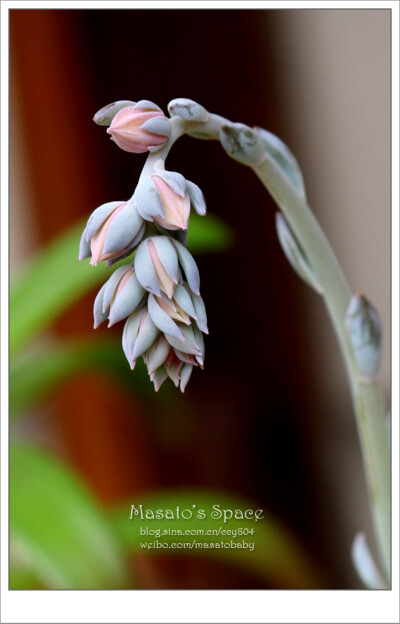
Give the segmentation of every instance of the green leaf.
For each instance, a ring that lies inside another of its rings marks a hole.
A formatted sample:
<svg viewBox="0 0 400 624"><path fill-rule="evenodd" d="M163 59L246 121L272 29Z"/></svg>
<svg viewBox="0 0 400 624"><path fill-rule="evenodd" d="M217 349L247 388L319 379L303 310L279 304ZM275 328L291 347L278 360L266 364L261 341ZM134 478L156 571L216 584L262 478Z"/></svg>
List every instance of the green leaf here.
<svg viewBox="0 0 400 624"><path fill-rule="evenodd" d="M11 567L16 588L21 588L21 583L34 579L44 588L55 589L105 589L126 588L129 582L127 566L110 524L104 512L70 469L46 452L38 449L19 444L10 448L10 543L17 546L17 557L12 557Z"/></svg>
<svg viewBox="0 0 400 624"><path fill-rule="evenodd" d="M28 342L74 302L91 289L105 281L110 275L113 269L127 261L125 259L108 270L103 263L95 267L90 266L88 260L78 263L78 249L80 237L86 223L81 221L39 253L29 263L12 288L10 299L10 358L26 346ZM224 249L230 244L231 236L229 228L215 217L210 216L202 218L194 214L191 218L189 241L189 246L192 252L206 252Z"/></svg>
<svg viewBox="0 0 400 624"><path fill-rule="evenodd" d="M283 527L276 519L264 512L264 519L257 522L246 520L230 520L224 526L223 519L212 519L213 505L218 504L221 509L239 510L256 509L255 505L246 500L235 498L219 492L205 492L201 490L177 490L138 497L113 512L115 526L125 547L133 554L147 555L152 556L162 554L185 555L215 558L254 574L267 584L282 588L312 589L322 587L323 579L316 566L288 530ZM130 521L131 503L155 510L160 509L192 509L195 504L197 510L204 509L207 517L199 520L195 517L187 520L142 520L135 515ZM235 540L255 543L254 550L233 548L179 549L155 549L149 550L141 548L141 543L157 540L164 542L182 542L203 541L208 543ZM254 534L238 537L209 535L182 537L176 535L163 535L158 538L140 535L140 527L147 527L164 529L191 530L201 529L205 531L222 527L226 529L236 529L240 527L249 530L254 529Z"/></svg>
<svg viewBox="0 0 400 624"><path fill-rule="evenodd" d="M134 387L137 395L142 393L154 398L154 389L146 374L144 366L139 362L133 374L123 353L120 340L101 338L95 338L88 340L46 345L25 356L10 367L10 379L9 396L10 414L14 416L30 407L44 398L49 392L57 389L66 379L83 370L102 370L114 376L120 381Z"/></svg>

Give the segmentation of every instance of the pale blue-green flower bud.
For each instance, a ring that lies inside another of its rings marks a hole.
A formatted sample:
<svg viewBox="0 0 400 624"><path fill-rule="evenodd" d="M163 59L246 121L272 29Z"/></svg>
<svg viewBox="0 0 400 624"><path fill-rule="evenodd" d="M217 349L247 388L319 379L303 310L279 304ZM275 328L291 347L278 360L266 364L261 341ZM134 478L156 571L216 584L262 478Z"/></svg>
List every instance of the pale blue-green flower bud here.
<svg viewBox="0 0 400 624"><path fill-rule="evenodd" d="M115 102L111 103L102 108L94 115L93 120L97 125L106 126L110 125L114 117L119 111L128 106L134 106L135 102L128 100L122 100Z"/></svg>
<svg viewBox="0 0 400 624"><path fill-rule="evenodd" d="M144 357L148 370L150 378L154 384L156 391L160 388L164 381L169 377L173 382L176 387L180 386L181 391L184 392L194 366L199 366L193 356L181 352L175 349L166 341L164 336L159 336Z"/></svg>
<svg viewBox="0 0 400 624"><path fill-rule="evenodd" d="M103 305L104 293L106 284L104 284L98 293L95 299L93 310L94 322L94 329L95 329L108 318L108 309L103 310Z"/></svg>
<svg viewBox="0 0 400 624"><path fill-rule="evenodd" d="M139 212L143 219L152 222L155 217L161 218L165 218L163 207L159 193L150 175L149 177L141 181L135 189L133 200L138 209Z"/></svg>
<svg viewBox="0 0 400 624"><path fill-rule="evenodd" d="M168 377L166 370L164 366L162 366L150 374L150 378L154 385L155 390L157 393L161 386Z"/></svg>
<svg viewBox="0 0 400 624"><path fill-rule="evenodd" d="M153 173L146 178L141 180L136 189L133 200L142 218L148 221L153 222L165 229L172 230L186 230L188 227L191 205L199 215L203 216L206 211L205 201L201 191L194 183L187 181L179 172L164 171L163 166L163 161L159 160L155 165Z"/></svg>
<svg viewBox="0 0 400 624"><path fill-rule="evenodd" d="M153 117L142 123L141 128L143 130L150 133L162 136L169 137L171 129L171 121L166 117ZM150 146L149 149L150 152L159 150L159 146L157 146L155 150L154 147Z"/></svg>
<svg viewBox="0 0 400 624"><path fill-rule="evenodd" d="M189 364L184 364L181 370L180 375L180 389L182 393L184 393L188 382L192 373L193 367L193 365Z"/></svg>
<svg viewBox="0 0 400 624"><path fill-rule="evenodd" d="M205 349L204 341L202 332L200 331L196 325L194 325L193 330L197 346L198 346L200 353L194 357L198 363L202 369L204 367Z"/></svg>
<svg viewBox="0 0 400 624"><path fill-rule="evenodd" d="M133 202L108 202L95 210L89 219L81 238L79 259L81 260L91 255L91 264L96 265L99 261L106 260L119 259L136 245L144 234L144 222Z"/></svg>
<svg viewBox="0 0 400 624"><path fill-rule="evenodd" d="M193 355L185 353L182 352L175 348L174 347L174 352L178 358L180 360L184 363L190 364L190 365L194 366L198 366L198 363Z"/></svg>
<svg viewBox="0 0 400 624"><path fill-rule="evenodd" d="M94 322L94 327L95 329L104 321L108 318L111 303L114 293L119 281L121 280L124 274L129 270L129 265L124 267L121 267L116 270L102 287L99 291L95 299L93 310Z"/></svg>
<svg viewBox="0 0 400 624"><path fill-rule="evenodd" d="M176 387L180 387L181 391L184 392L192 371L193 367L195 364L183 362L178 356L174 349L170 349L167 357L162 365L157 370L150 372L150 378L153 382L157 391L168 376L173 382Z"/></svg>
<svg viewBox="0 0 400 624"><path fill-rule="evenodd" d="M122 339L122 344L124 352L132 370L134 369L138 357L146 352L152 345L159 334L159 330L154 324L146 306L130 315L127 320L124 327Z"/></svg>
<svg viewBox="0 0 400 624"><path fill-rule="evenodd" d="M206 109L195 101L185 98L177 98L168 103L168 110L171 116L178 116L189 121L198 122L206 122L209 118L209 114Z"/></svg>
<svg viewBox="0 0 400 624"><path fill-rule="evenodd" d="M195 296L191 291L187 284L178 284L175 290L174 295L174 300L178 305L183 312L184 312L190 317L197 321L197 317L194 305L193 306L192 294L194 298Z"/></svg>
<svg viewBox="0 0 400 624"><path fill-rule="evenodd" d="M259 135L249 127L243 124L236 123L234 124L225 124L221 126L220 133L220 141L227 154L240 163L252 166L260 165L265 156L265 150L263 142Z"/></svg>
<svg viewBox="0 0 400 624"><path fill-rule="evenodd" d="M114 201L103 204L93 211L81 236L79 251L79 261L80 261L91 256L91 240L109 216L120 206L125 203L121 201Z"/></svg>
<svg viewBox="0 0 400 624"><path fill-rule="evenodd" d="M187 188L191 202L191 204L199 216L204 216L206 213L206 204L204 196L201 190L197 185L187 180L186 181Z"/></svg>
<svg viewBox="0 0 400 624"><path fill-rule="evenodd" d="M144 240L139 246L136 252L134 263L137 277L142 286L151 293L160 296L162 291L170 298L172 298L179 276L178 255L172 240L168 237L164 236L155 236Z"/></svg>
<svg viewBox="0 0 400 624"><path fill-rule="evenodd" d="M153 344L147 352L145 356L145 361L150 375L154 373L159 367L163 365L171 349L170 343L168 343L163 335L160 335Z"/></svg>
<svg viewBox="0 0 400 624"><path fill-rule="evenodd" d="M190 294L194 307L196 315L196 322L198 327L203 333L208 334L209 332L207 324L207 316L204 302L201 296L196 294L192 292Z"/></svg>
<svg viewBox="0 0 400 624"><path fill-rule="evenodd" d="M146 292L137 279L133 265L128 265L123 267L119 267L108 280L104 286L103 299L103 313L108 313L109 323L109 327L126 318L136 310L141 303ZM94 315L96 308L95 302Z"/></svg>
<svg viewBox="0 0 400 624"><path fill-rule="evenodd" d="M135 109L139 110L148 111L157 111L162 113L163 112L161 108L153 102L149 100L141 100L136 103L135 104Z"/></svg>
<svg viewBox="0 0 400 624"><path fill-rule="evenodd" d="M148 307L149 313L155 325L164 333L175 337L181 340L184 340L184 336L176 323L172 319L170 315L166 312L164 308L159 305L155 297L150 293L148 300Z"/></svg>
<svg viewBox="0 0 400 624"><path fill-rule="evenodd" d="M363 379L367 381L374 379L379 369L381 358L381 348L382 336L380 319L376 310L362 294L358 293L351 298L347 311L345 322L347 333L357 367Z"/></svg>
<svg viewBox="0 0 400 624"><path fill-rule="evenodd" d="M196 295L200 295L200 277L198 269L196 264L192 256L186 247L176 240L172 240L173 243L177 252L179 258L179 262L185 274L188 283L190 288Z"/></svg>
<svg viewBox="0 0 400 624"><path fill-rule="evenodd" d="M180 351L187 354L197 356L201 358L202 354L201 345L199 347L197 340L199 336L195 336L194 330L193 326L181 325L180 329L183 335L183 341L177 338L168 334L165 336L170 345L176 350Z"/></svg>

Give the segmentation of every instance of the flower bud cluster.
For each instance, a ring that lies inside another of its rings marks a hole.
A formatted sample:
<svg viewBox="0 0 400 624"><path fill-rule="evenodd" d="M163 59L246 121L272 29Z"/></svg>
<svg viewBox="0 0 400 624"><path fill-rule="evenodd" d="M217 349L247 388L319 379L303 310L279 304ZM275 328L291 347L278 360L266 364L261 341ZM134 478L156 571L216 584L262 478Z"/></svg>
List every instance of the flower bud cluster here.
<svg viewBox="0 0 400 624"><path fill-rule="evenodd" d="M141 356L145 362L156 392L168 377L184 392L194 366L204 368L204 346L203 333L208 333L205 305L200 295L200 277L196 263L184 244L180 232L187 231L191 207L201 216L207 212L201 189L178 173L164 170L164 160L160 159L144 170L132 198L127 201L114 201L103 204L92 213L82 234L79 252L79 261L90 257L92 266L104 260L108 266L136 252L130 264L118 267L99 291L94 303L94 328L108 319L108 327L125 320L122 338L123 349L132 371ZM107 131L119 147L131 153L152 152L159 150L168 139L170 121L155 104L147 101L138 102L122 101L104 107L93 117L96 123L109 126Z"/></svg>

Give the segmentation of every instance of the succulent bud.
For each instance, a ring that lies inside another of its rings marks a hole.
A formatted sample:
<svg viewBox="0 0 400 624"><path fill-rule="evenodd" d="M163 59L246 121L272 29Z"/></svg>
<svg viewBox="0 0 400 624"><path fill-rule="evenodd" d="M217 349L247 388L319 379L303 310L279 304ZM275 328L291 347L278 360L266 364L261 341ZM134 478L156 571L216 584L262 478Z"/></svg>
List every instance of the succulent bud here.
<svg viewBox="0 0 400 624"><path fill-rule="evenodd" d="M198 122L206 122L209 118L209 114L205 108L196 102L192 100L185 98L178 98L171 101L168 105L168 110L171 116L178 116L189 121Z"/></svg>
<svg viewBox="0 0 400 624"><path fill-rule="evenodd" d="M154 173L141 181L137 187L133 199L143 219L151 222L155 222L163 228L169 230L186 230L188 226L191 206L193 206L197 213L202 216L206 214L206 207L203 195L198 186L184 178L180 173L167 171L162 168L163 163L160 159L155 165Z"/></svg>
<svg viewBox="0 0 400 624"><path fill-rule="evenodd" d="M144 240L139 246L136 252L134 263L137 277L144 289L157 296L161 296L162 291L170 298L172 298L179 275L178 256L174 245L172 239L165 236L155 236Z"/></svg>
<svg viewBox="0 0 400 624"><path fill-rule="evenodd" d="M97 125L105 126L109 126L117 113L124 108L129 106L133 106L137 103L129 100L121 100L107 105L101 109L94 115L93 120Z"/></svg>
<svg viewBox="0 0 400 624"><path fill-rule="evenodd" d="M240 163L252 166L257 166L264 160L265 152L263 142L259 135L249 127L243 124L236 123L234 124L226 124L221 126L220 135L220 141L227 154Z"/></svg>
<svg viewBox="0 0 400 624"><path fill-rule="evenodd" d="M95 210L89 219L81 238L79 260L91 256L90 264L95 265L100 261L104 260L119 259L132 249L141 239L144 233L145 225L135 205L131 202L123 202L117 201L104 204Z"/></svg>
<svg viewBox="0 0 400 624"><path fill-rule="evenodd" d="M129 316L125 324L122 337L122 344L124 352L132 370L134 369L138 357L146 352L152 345L159 334L159 330L154 324L149 314L147 307L143 307Z"/></svg>
<svg viewBox="0 0 400 624"><path fill-rule="evenodd" d="M177 252L179 258L179 262L186 276L187 281L190 288L193 293L200 296L200 277L198 269L196 264L192 256L185 246L178 241L171 239L174 245Z"/></svg>
<svg viewBox="0 0 400 624"><path fill-rule="evenodd" d="M196 362L192 363L188 363L181 359L177 352L168 345L169 349L166 357L164 357L163 363L155 370L149 370L150 378L154 385L157 392L161 386L168 377L171 379L176 387L180 387L181 391L184 392L191 375L193 367L197 365Z"/></svg>
<svg viewBox="0 0 400 624"><path fill-rule="evenodd" d="M126 318L135 311L137 307L141 304L145 291L137 279L133 265L129 265L118 268L104 285L99 293L99 301L96 296L94 307L95 328L108 317L109 321L109 327Z"/></svg>
<svg viewBox="0 0 400 624"><path fill-rule="evenodd" d="M166 334L165 336L170 345L176 350L185 354L192 355L197 359L198 356L201 360L203 354L204 344L199 341L199 335L195 334L195 330L194 326L181 325L179 328L183 335L182 340L170 334Z"/></svg>
<svg viewBox="0 0 400 624"><path fill-rule="evenodd" d="M164 145L170 132L170 123L161 110L153 103L146 101L141 101L134 105L123 108L113 117L111 124L107 131L118 146L125 151L132 153L143 153L149 151L156 151Z"/></svg>
<svg viewBox="0 0 400 624"><path fill-rule="evenodd" d="M346 328L356 364L361 375L367 381L372 380L378 372L381 358L381 344L382 338L380 318L376 310L362 294L358 293L351 298L347 311L346 318Z"/></svg>
<svg viewBox="0 0 400 624"><path fill-rule="evenodd" d="M175 190L159 175L153 175L152 178L160 197L163 209L164 217L153 217L155 221L164 228L170 230L187 229L190 215L190 198L187 189L182 195Z"/></svg>

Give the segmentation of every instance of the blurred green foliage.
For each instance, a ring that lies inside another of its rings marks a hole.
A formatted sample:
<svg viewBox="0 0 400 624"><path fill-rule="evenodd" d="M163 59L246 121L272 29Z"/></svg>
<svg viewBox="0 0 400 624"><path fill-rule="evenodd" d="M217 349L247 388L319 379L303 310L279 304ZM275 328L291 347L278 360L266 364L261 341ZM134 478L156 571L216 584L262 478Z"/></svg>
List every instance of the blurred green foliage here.
<svg viewBox="0 0 400 624"><path fill-rule="evenodd" d="M96 503L90 493L70 470L46 452L19 444L13 444L10 449L10 537L25 556L27 570L46 587L52 589L106 589L127 587L129 578L126 561L119 543L104 512Z"/></svg>

